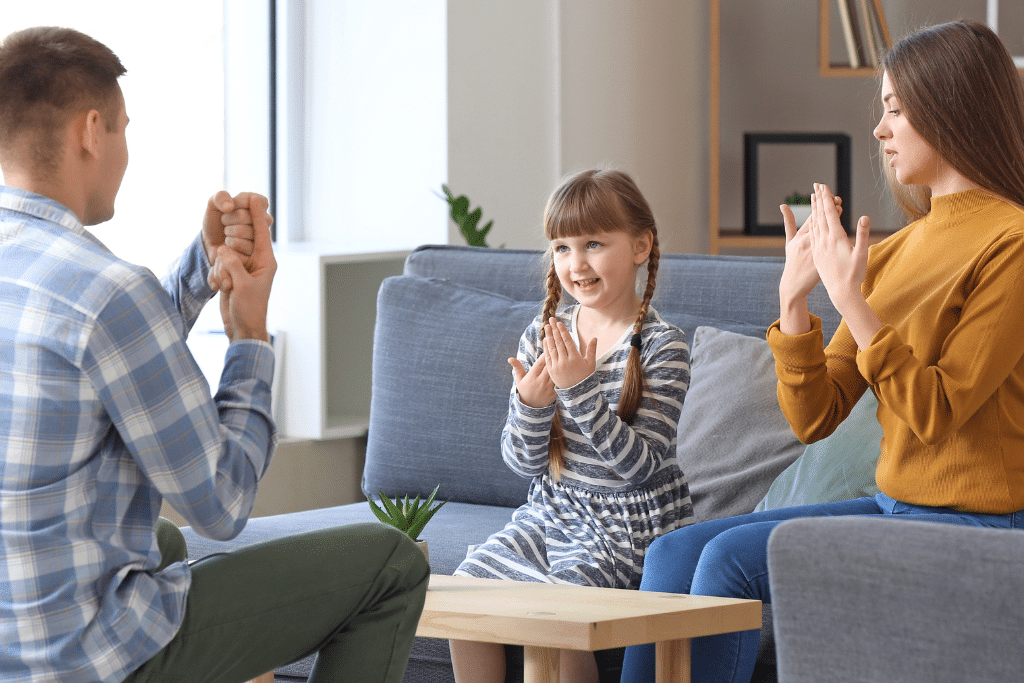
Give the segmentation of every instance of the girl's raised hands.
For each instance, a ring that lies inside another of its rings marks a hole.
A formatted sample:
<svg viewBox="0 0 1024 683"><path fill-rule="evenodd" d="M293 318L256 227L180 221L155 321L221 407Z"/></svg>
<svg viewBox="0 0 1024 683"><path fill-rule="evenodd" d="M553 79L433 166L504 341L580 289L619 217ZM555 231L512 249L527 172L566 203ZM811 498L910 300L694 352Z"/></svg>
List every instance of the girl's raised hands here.
<svg viewBox="0 0 1024 683"><path fill-rule="evenodd" d="M520 401L525 405L535 408L541 408L551 405L556 399L555 386L547 371L547 354L542 354L528 372L520 361L516 358L509 358L508 363L512 366L513 375Z"/></svg>
<svg viewBox="0 0 1024 683"><path fill-rule="evenodd" d="M545 333L543 341L544 356L546 356L548 372L555 386L562 389L574 386L593 373L596 367L596 358L597 338L591 339L584 355L576 346L568 330L563 323L552 317L545 326Z"/></svg>

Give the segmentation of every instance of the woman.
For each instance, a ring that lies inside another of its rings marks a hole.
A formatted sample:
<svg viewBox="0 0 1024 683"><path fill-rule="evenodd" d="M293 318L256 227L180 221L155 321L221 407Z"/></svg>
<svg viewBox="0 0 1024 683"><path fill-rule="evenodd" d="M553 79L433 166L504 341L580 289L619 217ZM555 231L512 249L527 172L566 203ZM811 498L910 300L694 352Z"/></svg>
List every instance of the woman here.
<svg viewBox="0 0 1024 683"><path fill-rule="evenodd" d="M867 389L876 393L884 436L876 475L881 494L873 498L771 511L697 524L661 537L648 551L641 589L770 600L766 555L768 535L781 521L800 516L869 515L1004 528L1024 528L1024 208L1024 87L1006 49L987 26L968 20L927 28L900 41L884 59L881 88L882 116L873 134L879 139L883 166L896 202L914 222L868 252L870 219L861 217L853 245L843 231L832 193L823 185L815 185L812 215L798 231L791 212L782 207L787 231L786 264L780 284L780 320L767 332L776 360L780 406L798 436L809 443L831 434ZM758 650L758 630L693 640L693 672L695 681L750 681ZM808 313L807 295L820 279L844 321L825 350L820 320ZM628 649L622 681L653 681L653 646Z"/></svg>

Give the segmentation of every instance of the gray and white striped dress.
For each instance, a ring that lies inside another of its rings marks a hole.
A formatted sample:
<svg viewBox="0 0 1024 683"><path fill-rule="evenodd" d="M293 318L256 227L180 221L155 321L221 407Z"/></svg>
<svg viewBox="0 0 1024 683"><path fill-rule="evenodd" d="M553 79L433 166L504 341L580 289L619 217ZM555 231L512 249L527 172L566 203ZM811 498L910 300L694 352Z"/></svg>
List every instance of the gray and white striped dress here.
<svg viewBox="0 0 1024 683"><path fill-rule="evenodd" d="M632 328L598 360L595 372L574 387L557 390L558 399L554 405L537 409L522 404L513 385L507 422L502 437L502 456L507 465L520 476L532 478L527 503L514 512L511 522L471 552L454 574L489 578L637 589L647 547L659 536L694 521L686 479L677 463L675 451L678 420L689 381L689 350L683 331L665 322L651 307L641 332L641 360L648 387L631 426L616 415L632 332ZM565 461L560 480L554 481L548 470L549 433L556 407L560 414L566 441ZM522 336L517 357L528 371L541 352L539 316ZM578 304L559 313L577 345Z"/></svg>

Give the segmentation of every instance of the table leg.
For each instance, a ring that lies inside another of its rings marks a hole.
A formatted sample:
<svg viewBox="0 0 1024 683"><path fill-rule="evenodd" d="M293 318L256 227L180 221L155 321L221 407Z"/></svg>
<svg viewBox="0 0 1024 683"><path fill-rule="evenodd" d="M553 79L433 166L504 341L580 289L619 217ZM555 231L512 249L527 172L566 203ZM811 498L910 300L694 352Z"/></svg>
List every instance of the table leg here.
<svg viewBox="0 0 1024 683"><path fill-rule="evenodd" d="M560 657L560 649L535 646L524 646L524 683L558 683L559 679Z"/></svg>
<svg viewBox="0 0 1024 683"><path fill-rule="evenodd" d="M655 679L656 683L691 683L691 646L690 639L680 639L682 640L656 642L656 675Z"/></svg>

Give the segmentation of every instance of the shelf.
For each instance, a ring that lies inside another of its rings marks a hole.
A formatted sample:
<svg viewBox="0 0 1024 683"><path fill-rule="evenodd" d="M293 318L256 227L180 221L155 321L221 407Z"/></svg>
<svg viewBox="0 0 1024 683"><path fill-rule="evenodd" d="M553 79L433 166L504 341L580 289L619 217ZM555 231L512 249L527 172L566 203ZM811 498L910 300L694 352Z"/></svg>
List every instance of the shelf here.
<svg viewBox="0 0 1024 683"><path fill-rule="evenodd" d="M329 413L323 431L323 439L330 439L351 438L365 436L368 431L369 422L368 415L341 415Z"/></svg>
<svg viewBox="0 0 1024 683"><path fill-rule="evenodd" d="M356 253L336 251L325 245L290 244L276 251L278 268L269 316L273 330L284 330L281 396L278 400L280 433L285 437L315 440L359 437L367 434L371 393L371 369L377 292L383 279L402 273L407 251Z"/></svg>
<svg viewBox="0 0 1024 683"><path fill-rule="evenodd" d="M819 66L819 73L822 77L833 78L839 77L840 78L871 78L878 75L878 70L874 67L860 67L854 68L848 65L838 64L828 64L828 66Z"/></svg>
<svg viewBox="0 0 1024 683"><path fill-rule="evenodd" d="M738 229L733 230L722 228L718 234L718 248L748 248L781 249L785 248L785 236L772 236L750 235L744 233ZM887 229L885 230L873 230L869 239L869 244L876 244L895 234L896 230Z"/></svg>
<svg viewBox="0 0 1024 683"><path fill-rule="evenodd" d="M878 75L878 65L852 67L850 64L839 64L831 62L831 4L836 0L819 0L819 76L827 78L841 77L862 78L871 78ZM891 38L880 4L875 1L875 6L881 17L881 22L884 44L891 46ZM853 6L858 0L848 0Z"/></svg>

